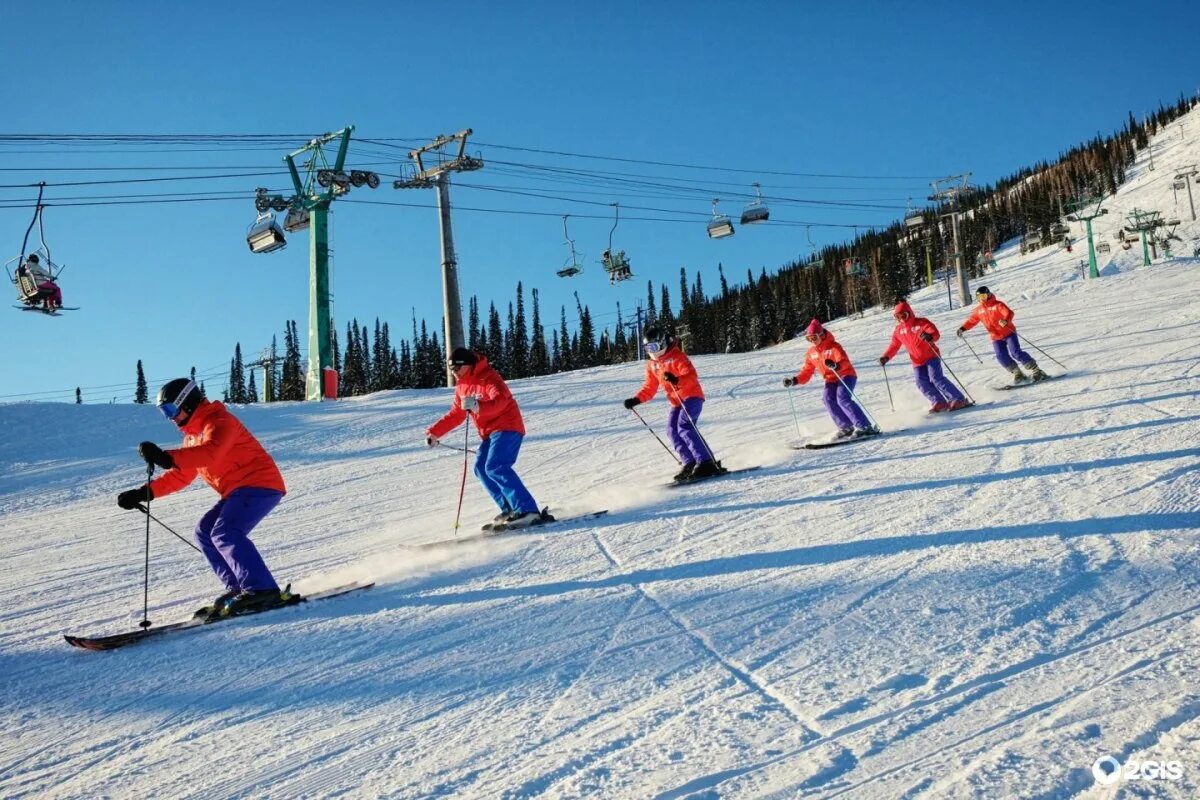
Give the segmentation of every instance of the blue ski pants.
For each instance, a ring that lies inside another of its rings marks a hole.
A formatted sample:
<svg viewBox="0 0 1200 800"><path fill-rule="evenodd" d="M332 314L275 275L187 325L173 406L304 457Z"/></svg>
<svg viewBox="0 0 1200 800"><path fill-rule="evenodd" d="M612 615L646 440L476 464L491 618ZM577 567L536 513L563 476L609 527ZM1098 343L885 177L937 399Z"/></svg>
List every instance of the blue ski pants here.
<svg viewBox="0 0 1200 800"><path fill-rule="evenodd" d="M825 407L838 428L842 430L849 428L865 429L871 427L863 411L855 401L851 393L856 384L856 376L844 377L840 382L825 383L823 400Z"/></svg>
<svg viewBox="0 0 1200 800"><path fill-rule="evenodd" d="M1015 331L1006 337L992 342L995 356L1002 367L1011 372L1017 363L1031 370L1037 367L1035 360L1021 348L1017 333Z"/></svg>
<svg viewBox="0 0 1200 800"><path fill-rule="evenodd" d="M474 472L489 494L502 511L517 511L525 513L536 513L540 510L534 499L513 468L518 456L524 436L514 431L497 431L482 440L478 448Z"/></svg>
<svg viewBox="0 0 1200 800"><path fill-rule="evenodd" d="M922 394L932 403L960 401L965 401L965 397L951 381L944 376L940 358L934 358L922 365L914 367L914 373L917 385Z"/></svg>
<svg viewBox="0 0 1200 800"><path fill-rule="evenodd" d="M254 544L248 538L250 533L281 501L283 494L277 490L246 487L236 489L220 501L201 518L195 529L195 538L212 569L229 591L244 591L278 590L278 586Z"/></svg>

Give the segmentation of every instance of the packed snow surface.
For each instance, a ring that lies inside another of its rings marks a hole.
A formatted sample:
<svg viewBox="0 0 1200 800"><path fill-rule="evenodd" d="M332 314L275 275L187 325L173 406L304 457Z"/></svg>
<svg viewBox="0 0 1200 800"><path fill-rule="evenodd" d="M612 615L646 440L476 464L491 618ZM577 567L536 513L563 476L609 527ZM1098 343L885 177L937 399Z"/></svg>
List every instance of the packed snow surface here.
<svg viewBox="0 0 1200 800"><path fill-rule="evenodd" d="M277 577L304 593L360 578L378 582L368 591L99 654L67 647L61 636L134 630L142 615L145 517L117 509L114 494L145 479L134 448L143 438L174 446L178 435L151 405L0 405L0 676L0 797L437 797L820 798L1200 796L1200 444L1200 259L1178 258L1142 267L1138 248L1124 252L1111 236L1134 205L1183 217L1176 254L1189 255L1200 227L1170 205L1173 168L1200 160L1173 125L1155 139L1156 172L1139 163L1095 230L1113 245L1099 280L1082 279L1079 251L998 249L999 266L983 280L1017 312L1016 325L1053 381L1009 392L981 328L967 334L983 364L953 334L967 310L949 309L944 285L912 294L913 305L941 327L946 362L980 405L951 415L928 416L903 354L883 372L876 363L894 325L886 309L830 324L860 370L859 397L888 435L828 451L792 450L788 444L831 434L816 384L785 391L780 379L798 370L805 343L695 359L708 396L700 427L725 465L761 469L681 489L664 488L677 466L620 403L641 384L641 366L629 364L513 382L529 431L518 466L537 499L561 514L609 508L601 519L432 550L410 546L451 537L464 461L456 451L424 448L423 431L449 404L448 390L389 392L327 404L279 404L235 409L279 460L290 494L254 535ZM157 625L185 617L221 589L197 554L156 524L151 526L149 616ZM1179 763L1181 776L1098 785L1090 768L1098 758ZM153 504L154 515L186 536L216 496L201 484ZM496 511L469 475L460 535L472 532ZM666 407L661 397L639 409L661 433Z"/></svg>

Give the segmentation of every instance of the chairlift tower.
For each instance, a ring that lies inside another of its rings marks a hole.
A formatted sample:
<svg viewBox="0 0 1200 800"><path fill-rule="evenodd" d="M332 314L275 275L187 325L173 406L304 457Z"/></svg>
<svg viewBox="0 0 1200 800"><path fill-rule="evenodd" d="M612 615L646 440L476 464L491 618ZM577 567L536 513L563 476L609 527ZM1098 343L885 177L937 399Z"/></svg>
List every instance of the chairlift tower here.
<svg viewBox="0 0 1200 800"><path fill-rule="evenodd" d="M1141 211L1135 207L1127 217L1127 229L1137 231L1140 235L1143 251L1143 266L1151 266L1151 261L1147 234L1163 224L1161 213L1156 211Z"/></svg>
<svg viewBox="0 0 1200 800"><path fill-rule="evenodd" d="M1088 277L1094 279L1099 277L1092 225L1092 220L1108 213L1107 209L1101 209L1102 198L1084 196L1068 202L1067 206L1070 212L1066 219L1073 221L1081 221L1085 223L1087 241L1089 250Z"/></svg>
<svg viewBox="0 0 1200 800"><path fill-rule="evenodd" d="M461 304L457 272L457 261L453 245L449 188L449 175L453 172L475 171L483 167L483 159L466 155L467 138L474 132L469 128L455 134L439 136L429 144L410 152L410 157L416 164L416 171L411 177L393 182L394 189L437 188L441 241L444 314L444 338L447 360L453 349L466 345L463 329ZM423 155L435 151L440 159L438 165L426 168L423 161ZM445 161L443 147L458 141L457 155ZM454 384L453 372L446 363L446 385L451 388Z"/></svg>
<svg viewBox="0 0 1200 800"><path fill-rule="evenodd" d="M332 201L349 191L350 179L343 172L349 141L355 126L349 126L339 131L313 139L303 147L283 157L292 179L295 195L290 201L292 209L308 212L310 232L310 297L308 349L309 353L306 381L306 401L320 401L324 397L323 382L326 371L333 372L331 316L331 299L329 287L329 249L328 216ZM306 172L302 181L295 159L307 152L311 156L303 166ZM338 146L332 165L326 157L324 148L334 143Z"/></svg>
<svg viewBox="0 0 1200 800"><path fill-rule="evenodd" d="M933 191L928 200L942 204L940 208L949 208L947 212L939 213L939 217L950 216L952 225L955 267L961 307L971 306L971 298L963 264L963 256L960 245L959 220L961 197L972 189L969 183L971 173L958 174L930 182Z"/></svg>
<svg viewBox="0 0 1200 800"><path fill-rule="evenodd" d="M1197 217L1192 194L1191 184L1193 179L1195 179L1198 172L1196 165L1192 165L1175 174L1175 180L1178 181L1182 180L1185 184L1187 189L1192 221L1196 221Z"/></svg>

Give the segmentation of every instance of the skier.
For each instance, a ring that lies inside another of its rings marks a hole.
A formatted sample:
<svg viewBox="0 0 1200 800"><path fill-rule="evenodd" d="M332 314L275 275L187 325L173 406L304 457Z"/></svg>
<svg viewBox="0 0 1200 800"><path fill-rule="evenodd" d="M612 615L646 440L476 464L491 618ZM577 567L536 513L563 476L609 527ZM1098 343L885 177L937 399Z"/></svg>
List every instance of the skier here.
<svg viewBox="0 0 1200 800"><path fill-rule="evenodd" d="M276 464L260 443L221 402L207 401L197 383L184 377L167 382L158 393L157 405L161 412L179 427L184 436L182 448L164 451L151 441L139 444L139 454L149 463L168 471L145 486L119 493L117 501L121 509L136 509L141 501L162 497L188 486L198 475L222 497L196 524L195 540L225 589L212 604L197 611L196 616L213 618L263 610L297 601L295 596L281 590L248 535L280 502L287 490Z"/></svg>
<svg viewBox="0 0 1200 800"><path fill-rule="evenodd" d="M27 305L36 306L40 300L46 313L52 312L62 306L62 293L60 288L47 271L41 267L39 258L37 254L30 254L24 263L19 265L17 271L18 277L29 276L37 287L37 293L26 298Z"/></svg>
<svg viewBox="0 0 1200 800"><path fill-rule="evenodd" d="M979 302L956 333L961 338L969 330L982 322L990 336L996 358L1002 367L1012 373L1014 386L1031 380L1035 382L1051 377L1039 368L1035 360L1021 349L1020 342L1013 323L1014 313L1007 305L992 294L986 286L979 286L975 293ZM1030 371L1029 377L1022 372L1021 365Z"/></svg>
<svg viewBox="0 0 1200 800"><path fill-rule="evenodd" d="M677 339L666 329L657 325L649 325L644 332L643 343L647 357L644 384L636 395L624 401L625 409L631 409L653 398L661 385L671 407L668 417L668 431L671 442L683 465L681 470L673 478L677 481L700 479L722 474L722 469L699 434L695 426L703 407L705 396L692 362L680 348Z"/></svg>
<svg viewBox="0 0 1200 800"><path fill-rule="evenodd" d="M474 473L501 511L492 521L512 529L553 521L553 517L542 513L530 492L513 469L525 434L525 429L518 405L501 375L490 366L485 356L460 346L452 352L448 362L455 377L455 393L450 410L426 431L426 443L430 448L438 446L441 438L461 424L468 414L472 417L480 437Z"/></svg>
<svg viewBox="0 0 1200 800"><path fill-rule="evenodd" d="M897 322L889 345L879 360L881 366L886 365L903 344L914 367L914 373L918 389L932 404L930 412L952 411L971 405L954 384L944 376L939 351L935 343L941 337L937 327L928 319L915 317L910 305L902 299L894 308L894 316Z"/></svg>
<svg viewBox="0 0 1200 800"><path fill-rule="evenodd" d="M837 439L853 436L867 436L879 433L879 429L870 424L863 411L851 396L857 380L857 374L846 352L829 331L825 329L817 319L812 319L805 332L805 338L812 345L805 356L805 363L798 374L784 379L784 387L807 383L817 369L825 380L824 404L838 429Z"/></svg>

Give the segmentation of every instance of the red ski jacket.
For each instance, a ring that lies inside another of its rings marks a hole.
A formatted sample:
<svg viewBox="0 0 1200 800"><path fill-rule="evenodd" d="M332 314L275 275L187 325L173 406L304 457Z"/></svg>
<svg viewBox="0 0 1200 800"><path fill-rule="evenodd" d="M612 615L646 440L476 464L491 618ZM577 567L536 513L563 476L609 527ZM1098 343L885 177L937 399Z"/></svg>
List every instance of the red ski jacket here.
<svg viewBox="0 0 1200 800"><path fill-rule="evenodd" d="M856 376L856 372L843 347L836 341L831 333L826 330L824 339L818 344L811 346L807 352L804 365L795 378L798 383L806 384L816 371L819 371L827 384L838 383L838 375L843 379ZM836 365L833 370L825 365L824 361L832 361Z"/></svg>
<svg viewBox="0 0 1200 800"><path fill-rule="evenodd" d="M890 360L903 344L907 351L913 365L919 367L941 355L934 343L940 338L940 333L935 325L930 320L913 316L911 309L906 302L897 306L897 310L903 309L909 311L909 318L897 324L888 347L882 355ZM921 338L922 333L931 335L932 341L927 341Z"/></svg>
<svg viewBox="0 0 1200 800"><path fill-rule="evenodd" d="M963 330L969 330L981 321L993 341L998 341L1004 339L1016 331L1013 323L1014 313L1008 306L993 295L989 295L974 308L962 326Z"/></svg>
<svg viewBox="0 0 1200 800"><path fill-rule="evenodd" d="M275 462L249 430L219 401L202 401L182 429L184 436L182 448L164 451L174 460L175 467L149 483L155 497L162 497L188 486L198 475L225 499L235 489L247 487L269 489L286 493L286 487Z"/></svg>
<svg viewBox="0 0 1200 800"><path fill-rule="evenodd" d="M479 436L483 439L498 431L525 433L522 417L517 403L500 374L490 366L486 357L479 356L477 361L458 376L455 388L455 394L450 410L427 430L427 434L440 439L463 422L466 415L461 403L465 396L477 397L480 409L472 414Z"/></svg>
<svg viewBox="0 0 1200 800"><path fill-rule="evenodd" d="M647 402L655 396L660 386L668 383L663 376L669 372L679 379L677 384L668 388L664 387L664 392L671 406L680 406L682 400L697 398L703 399L705 396L694 367L687 355L677 345L673 345L657 358L647 358L644 384L635 396L641 402Z"/></svg>

